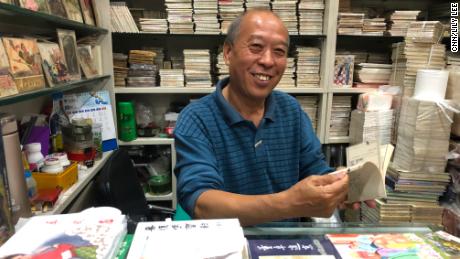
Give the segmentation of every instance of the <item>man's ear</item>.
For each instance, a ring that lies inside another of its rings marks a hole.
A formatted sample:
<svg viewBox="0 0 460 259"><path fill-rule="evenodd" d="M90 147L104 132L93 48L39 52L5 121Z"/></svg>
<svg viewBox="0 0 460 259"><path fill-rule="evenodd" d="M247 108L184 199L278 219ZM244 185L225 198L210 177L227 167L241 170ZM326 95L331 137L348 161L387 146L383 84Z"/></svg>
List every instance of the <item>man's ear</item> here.
<svg viewBox="0 0 460 259"><path fill-rule="evenodd" d="M224 60L226 65L228 66L230 62L229 58L232 50L232 45L228 43L224 43L223 50Z"/></svg>

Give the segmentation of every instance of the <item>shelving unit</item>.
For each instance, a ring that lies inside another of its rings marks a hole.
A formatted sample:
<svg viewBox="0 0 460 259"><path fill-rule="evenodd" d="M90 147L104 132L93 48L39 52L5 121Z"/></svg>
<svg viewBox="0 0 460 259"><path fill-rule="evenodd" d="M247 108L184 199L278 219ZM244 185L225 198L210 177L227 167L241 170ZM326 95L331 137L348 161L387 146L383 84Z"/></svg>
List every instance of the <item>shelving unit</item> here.
<svg viewBox="0 0 460 259"><path fill-rule="evenodd" d="M39 113L43 104L50 101L50 95L59 92L77 92L83 90L109 90L111 97L111 102L114 104L113 81L112 44L109 31L110 23L110 15L101 16L101 24L98 26L89 25L50 14L28 10L17 6L4 3L0 3L0 32L1 36L11 35L15 37L22 37L45 38L53 41L57 38L56 29L66 29L75 31L77 40L89 36L96 38L98 43L101 47L101 53L102 75L92 78L87 78L37 90L25 92L10 96L0 98L0 111L15 114L19 120L24 114ZM64 212L72 202L93 179L113 152L104 152L102 159L95 162L93 167L85 171L79 171L78 182L62 193L52 210L39 214L56 214ZM109 9L109 0L100 0L101 7L105 10Z"/></svg>

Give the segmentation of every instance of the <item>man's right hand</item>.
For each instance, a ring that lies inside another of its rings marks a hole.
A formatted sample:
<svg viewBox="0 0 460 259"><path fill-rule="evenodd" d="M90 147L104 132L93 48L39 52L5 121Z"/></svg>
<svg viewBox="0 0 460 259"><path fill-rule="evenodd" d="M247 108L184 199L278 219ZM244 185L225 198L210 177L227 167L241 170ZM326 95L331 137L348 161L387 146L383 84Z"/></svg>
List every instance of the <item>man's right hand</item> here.
<svg viewBox="0 0 460 259"><path fill-rule="evenodd" d="M345 170L341 170L336 173L320 176L311 176L304 179L286 191L289 206L288 210L291 212L293 217L330 217L338 206L345 201L348 191L348 176Z"/></svg>

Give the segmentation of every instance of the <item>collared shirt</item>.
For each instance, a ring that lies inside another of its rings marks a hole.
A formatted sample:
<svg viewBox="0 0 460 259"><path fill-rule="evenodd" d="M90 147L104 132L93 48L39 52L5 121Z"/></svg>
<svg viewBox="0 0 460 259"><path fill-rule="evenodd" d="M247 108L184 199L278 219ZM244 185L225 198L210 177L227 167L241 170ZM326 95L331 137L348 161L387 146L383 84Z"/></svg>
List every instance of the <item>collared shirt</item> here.
<svg viewBox="0 0 460 259"><path fill-rule="evenodd" d="M267 97L265 113L258 128L252 122L243 118L229 102L222 96L222 89L229 83L229 77L217 83L215 92L200 99L188 105L180 114L174 131L177 160L175 170L177 181L177 193L179 202L186 212L193 217L195 204L198 197L205 191L214 189L234 193L251 195L277 193L286 190L302 179L308 176L322 174L332 171L325 161L321 149L321 145L312 128L310 120L293 96L275 90Z"/></svg>

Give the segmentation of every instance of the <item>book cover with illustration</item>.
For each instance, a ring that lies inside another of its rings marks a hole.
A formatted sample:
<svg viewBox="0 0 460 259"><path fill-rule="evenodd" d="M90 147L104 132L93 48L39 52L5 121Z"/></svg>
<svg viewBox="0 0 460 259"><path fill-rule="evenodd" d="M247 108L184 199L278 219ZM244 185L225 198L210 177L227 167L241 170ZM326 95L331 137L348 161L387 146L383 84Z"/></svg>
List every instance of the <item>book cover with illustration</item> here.
<svg viewBox="0 0 460 259"><path fill-rule="evenodd" d="M257 259L278 258L277 256L281 256L279 258L312 258L311 256L315 256L314 258L337 258L339 255L333 244L328 239L323 236L311 236L300 239L252 239L248 240L249 251L252 259ZM302 256L308 256L310 257L300 257Z"/></svg>
<svg viewBox="0 0 460 259"><path fill-rule="evenodd" d="M92 49L90 45L78 45L77 49L79 61L83 72L86 78L92 78L99 75L95 60L92 53Z"/></svg>
<svg viewBox="0 0 460 259"><path fill-rule="evenodd" d="M36 11L48 13L49 11L48 5L46 0L20 0L19 2L21 7L34 11Z"/></svg>
<svg viewBox="0 0 460 259"><path fill-rule="evenodd" d="M41 58L36 39L26 39L20 38L2 37L3 44L7 54L10 66L10 70L12 74L19 92L24 92L39 89L45 87L45 80L43 74L41 63Z"/></svg>
<svg viewBox="0 0 460 259"><path fill-rule="evenodd" d="M42 59L42 63L45 75L49 86L54 86L54 85L66 82L70 80L70 76L69 76L67 67L65 63L62 51L57 43L38 43L38 45Z"/></svg>
<svg viewBox="0 0 460 259"><path fill-rule="evenodd" d="M67 17L71 20L83 23L83 19L81 11L80 6L79 0L62 0L62 2L66 11L67 15Z"/></svg>
<svg viewBox="0 0 460 259"><path fill-rule="evenodd" d="M9 64L8 57L4 48L3 43L0 39L0 97L8 96L13 95L18 93L18 91L10 70Z"/></svg>
<svg viewBox="0 0 460 259"><path fill-rule="evenodd" d="M116 254L121 244L126 233L126 218L118 209L107 207L101 207L97 208L91 208L78 213L44 216L36 216L29 219L22 228L9 239L4 245L0 247L0 258L15 256L22 256L22 258L45 258L49 259L74 258L94 259L105 258L113 258Z"/></svg>

